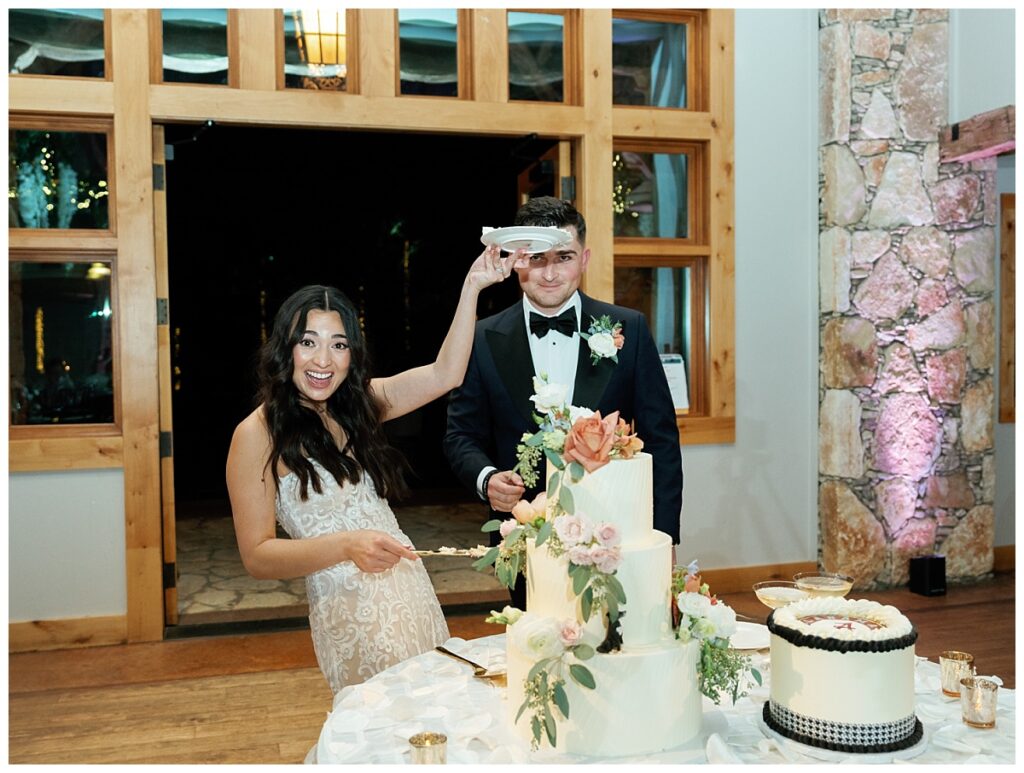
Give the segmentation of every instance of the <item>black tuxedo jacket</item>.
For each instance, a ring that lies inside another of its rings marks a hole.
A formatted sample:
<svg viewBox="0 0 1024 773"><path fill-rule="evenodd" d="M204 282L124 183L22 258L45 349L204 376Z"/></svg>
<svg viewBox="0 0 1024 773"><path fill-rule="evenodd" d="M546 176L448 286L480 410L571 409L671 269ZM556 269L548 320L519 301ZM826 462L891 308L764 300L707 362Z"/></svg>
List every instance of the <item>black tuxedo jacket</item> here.
<svg viewBox="0 0 1024 773"><path fill-rule="evenodd" d="M644 441L644 450L653 456L654 528L669 534L677 545L679 541L683 478L681 454L672 398L657 349L642 313L598 301L581 294L581 330L586 331L593 319L607 314L613 322L620 321L625 342L614 363L606 358L593 365L587 342L581 338L572 404L601 412L602 417L616 410L627 423L634 421L637 435ZM515 450L524 433L536 433L532 401L534 371L521 302L477 323L473 349L463 384L450 395L444 451L458 479L475 493L479 472L488 465L507 471L516 464ZM525 498L532 499L546 484L541 469L536 489L526 491Z"/></svg>

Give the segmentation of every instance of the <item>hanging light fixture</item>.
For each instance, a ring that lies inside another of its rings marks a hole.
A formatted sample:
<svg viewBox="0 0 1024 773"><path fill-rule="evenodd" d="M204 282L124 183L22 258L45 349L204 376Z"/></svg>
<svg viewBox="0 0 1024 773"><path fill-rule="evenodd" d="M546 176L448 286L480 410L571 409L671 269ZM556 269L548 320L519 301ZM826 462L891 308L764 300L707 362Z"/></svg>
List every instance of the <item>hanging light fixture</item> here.
<svg viewBox="0 0 1024 773"><path fill-rule="evenodd" d="M341 75L345 75L347 49L346 42L345 9L300 9L296 16L296 30L300 43L300 51L308 64L321 66L330 65L339 66Z"/></svg>

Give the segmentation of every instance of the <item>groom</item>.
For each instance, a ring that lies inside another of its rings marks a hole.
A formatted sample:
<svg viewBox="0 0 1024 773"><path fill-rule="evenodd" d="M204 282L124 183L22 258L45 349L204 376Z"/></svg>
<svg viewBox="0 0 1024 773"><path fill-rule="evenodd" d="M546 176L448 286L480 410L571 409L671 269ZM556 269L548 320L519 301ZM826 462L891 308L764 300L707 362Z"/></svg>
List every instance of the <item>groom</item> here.
<svg viewBox="0 0 1024 773"><path fill-rule="evenodd" d="M514 225L560 227L574 235L569 244L541 254L527 255L517 273L524 295L522 302L477 323L472 354L462 386L450 395L444 451L457 477L491 506L492 518L505 519L519 499L532 499L546 484L542 470L536 489L526 489L520 476L510 471L516 462L516 448L524 434L536 432L531 397L534 375L546 374L548 382L569 385L566 403L599 411L603 417L617 410L627 423L635 422L635 430L653 459L654 528L669 534L676 545L679 541L683 478L680 447L673 402L657 349L642 313L594 300L577 291L589 259L584 218L570 203L551 197L532 198L517 211ZM579 334L604 315L621 324L624 341L615 361L603 356L594 364L588 344ZM511 594L514 606L525 610L525 584L518 581ZM492 545L499 538L494 531Z"/></svg>

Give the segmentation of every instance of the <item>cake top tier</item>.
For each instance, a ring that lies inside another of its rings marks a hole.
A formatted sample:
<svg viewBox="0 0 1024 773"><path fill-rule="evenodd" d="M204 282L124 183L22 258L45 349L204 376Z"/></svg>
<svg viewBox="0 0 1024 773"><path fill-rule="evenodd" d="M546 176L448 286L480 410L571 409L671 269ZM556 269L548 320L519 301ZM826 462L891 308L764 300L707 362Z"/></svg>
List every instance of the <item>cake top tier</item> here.
<svg viewBox="0 0 1024 773"><path fill-rule="evenodd" d="M875 651L901 648L913 644L917 636L916 629L898 609L869 600L820 597L795 602L775 610L769 618L768 627L772 632L794 644L832 650Z"/></svg>

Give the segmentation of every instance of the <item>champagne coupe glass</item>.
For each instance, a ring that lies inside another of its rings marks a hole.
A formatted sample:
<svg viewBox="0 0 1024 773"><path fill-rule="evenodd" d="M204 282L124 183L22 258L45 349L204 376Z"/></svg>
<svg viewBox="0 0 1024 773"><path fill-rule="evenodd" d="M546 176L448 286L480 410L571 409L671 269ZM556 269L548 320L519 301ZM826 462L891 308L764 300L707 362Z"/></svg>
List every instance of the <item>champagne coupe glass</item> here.
<svg viewBox="0 0 1024 773"><path fill-rule="evenodd" d="M820 571L805 572L794 575L795 586L804 591L811 597L845 597L851 590L853 583L853 578L845 574Z"/></svg>
<svg viewBox="0 0 1024 773"><path fill-rule="evenodd" d="M769 580L756 583L752 586L755 594L760 602L771 609L775 609L805 598L809 595L806 591L798 587L797 582L782 580Z"/></svg>

